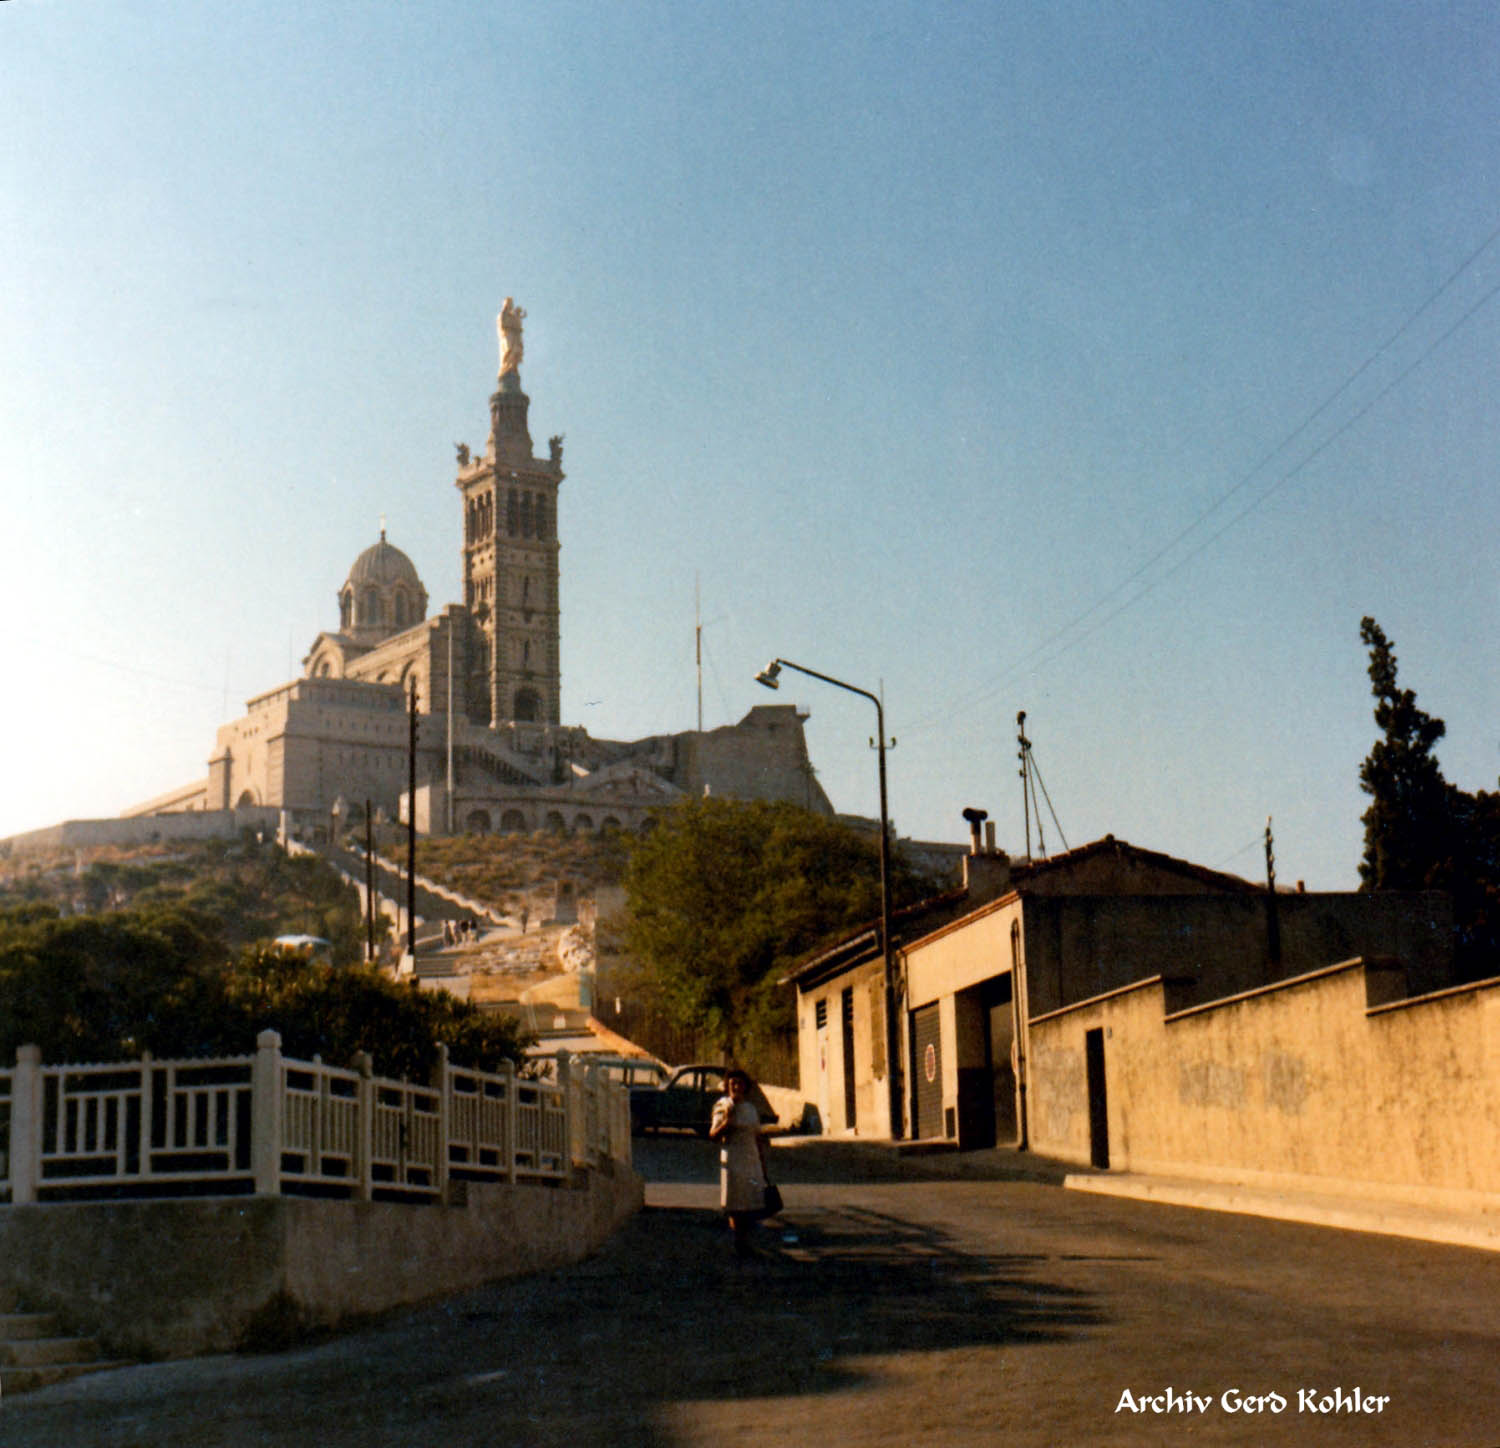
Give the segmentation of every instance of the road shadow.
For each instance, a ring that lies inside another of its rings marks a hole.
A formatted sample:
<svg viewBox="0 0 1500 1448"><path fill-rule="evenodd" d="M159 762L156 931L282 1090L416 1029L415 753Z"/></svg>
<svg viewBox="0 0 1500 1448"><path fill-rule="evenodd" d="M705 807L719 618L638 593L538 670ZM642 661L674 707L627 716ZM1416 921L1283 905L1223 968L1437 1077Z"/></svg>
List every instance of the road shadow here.
<svg viewBox="0 0 1500 1448"><path fill-rule="evenodd" d="M1101 1320L1092 1296L1047 1279L1044 1258L968 1251L942 1230L857 1205L800 1207L761 1231L758 1256L737 1260L718 1212L703 1208L646 1208L593 1259L557 1271L478 1289L310 1349L253 1357L224 1357L130 1369L4 1403L6 1444L135 1445L318 1445L404 1448L471 1443L666 1448L675 1441L666 1422L676 1404L828 1394L859 1389L881 1357L1054 1341L1083 1332Z"/></svg>
<svg viewBox="0 0 1500 1448"><path fill-rule="evenodd" d="M813 1184L873 1184L933 1180L1022 1181L1060 1185L1066 1175L1090 1170L1007 1148L965 1152L900 1148L890 1144L843 1138L782 1136L772 1140L772 1172L777 1182ZM676 1184L717 1182L718 1146L685 1133L665 1132L637 1137L632 1144L636 1169L648 1182Z"/></svg>
<svg viewBox="0 0 1500 1448"><path fill-rule="evenodd" d="M897 1355L1053 1341L1086 1330L1101 1319L1092 1297L1047 1279L1040 1258L964 1251L946 1233L881 1212L852 1206L799 1208L760 1232L756 1257L736 1259L719 1213L703 1208L648 1208L596 1259L551 1276L545 1291L506 1289L457 1309L469 1328L511 1336L523 1311L527 1339L507 1369L521 1381L571 1378L578 1386L550 1409L536 1402L510 1397L508 1407L524 1413L527 1442L668 1445L660 1426L663 1409L675 1403L816 1395L857 1389L869 1373L868 1360Z"/></svg>

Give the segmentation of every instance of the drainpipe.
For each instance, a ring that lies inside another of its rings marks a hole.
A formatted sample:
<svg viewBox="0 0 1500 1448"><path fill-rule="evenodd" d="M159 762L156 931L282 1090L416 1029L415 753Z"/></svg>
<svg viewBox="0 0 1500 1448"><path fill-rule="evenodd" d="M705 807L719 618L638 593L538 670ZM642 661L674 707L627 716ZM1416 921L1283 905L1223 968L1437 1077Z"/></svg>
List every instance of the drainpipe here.
<svg viewBox="0 0 1500 1448"><path fill-rule="evenodd" d="M1021 924L1019 918L1012 923L1012 999L1018 1126L1017 1150L1029 1150L1028 1075L1026 1041L1026 996Z"/></svg>

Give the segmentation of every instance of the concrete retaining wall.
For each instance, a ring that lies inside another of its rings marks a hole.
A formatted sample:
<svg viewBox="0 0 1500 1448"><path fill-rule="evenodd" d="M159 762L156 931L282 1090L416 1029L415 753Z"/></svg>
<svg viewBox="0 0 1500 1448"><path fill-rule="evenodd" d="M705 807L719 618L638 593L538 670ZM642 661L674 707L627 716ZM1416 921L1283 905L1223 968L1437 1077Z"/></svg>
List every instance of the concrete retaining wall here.
<svg viewBox="0 0 1500 1448"><path fill-rule="evenodd" d="M640 1177L618 1165L615 1171L579 1171L570 1185L468 1184L464 1205L439 1206L267 1196L160 1201L53 1203L0 1207L0 1295L8 1290L32 1309L59 1311L71 1331L97 1336L112 1354L137 1358L173 1357L277 1343L299 1332L476 1286L489 1280L554 1268L590 1255L643 1204Z"/></svg>
<svg viewBox="0 0 1500 1448"><path fill-rule="evenodd" d="M1378 1195L1436 1206L1500 1208L1500 1141L1492 1126L1500 1110L1500 982L1486 982L1406 999L1404 971L1394 965L1357 960L1207 1006L1174 1010L1173 991L1158 978L1031 1022L1031 1136L1035 1151L1082 1163L1090 1158L1090 1110L1085 1061L1085 1032L1102 1031L1111 1169Z"/></svg>

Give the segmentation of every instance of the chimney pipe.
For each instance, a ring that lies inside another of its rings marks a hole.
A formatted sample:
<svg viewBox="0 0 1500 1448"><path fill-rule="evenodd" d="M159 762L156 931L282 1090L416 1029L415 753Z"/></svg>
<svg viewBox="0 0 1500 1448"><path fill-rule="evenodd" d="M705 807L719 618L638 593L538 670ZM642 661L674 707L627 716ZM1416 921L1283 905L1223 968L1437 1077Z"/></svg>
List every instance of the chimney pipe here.
<svg viewBox="0 0 1500 1448"><path fill-rule="evenodd" d="M971 854L976 855L982 854L981 833L981 826L987 818L987 811L972 807L965 807L962 812L963 818L969 823L971 836Z"/></svg>
<svg viewBox="0 0 1500 1448"><path fill-rule="evenodd" d="M989 820L985 822L985 851L992 854L996 852L996 831L994 821Z"/></svg>

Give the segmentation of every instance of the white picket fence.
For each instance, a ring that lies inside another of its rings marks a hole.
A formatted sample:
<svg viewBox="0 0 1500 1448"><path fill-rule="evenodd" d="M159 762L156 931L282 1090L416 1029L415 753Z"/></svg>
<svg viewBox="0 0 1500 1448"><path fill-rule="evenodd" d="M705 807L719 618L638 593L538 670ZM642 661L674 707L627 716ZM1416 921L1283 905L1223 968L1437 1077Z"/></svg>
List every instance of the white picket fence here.
<svg viewBox="0 0 1500 1448"><path fill-rule="evenodd" d="M21 1046L14 1069L0 1071L0 1196L14 1203L104 1195L170 1196L238 1192L445 1200L452 1181L566 1180L574 1167L631 1159L628 1092L579 1057L560 1053L548 1079L526 1079L509 1068L495 1074L453 1066L444 1047L431 1084L375 1077L365 1057L354 1070L283 1057L278 1032L261 1031L254 1056L173 1061L144 1057L126 1063L43 1065L38 1047Z"/></svg>

